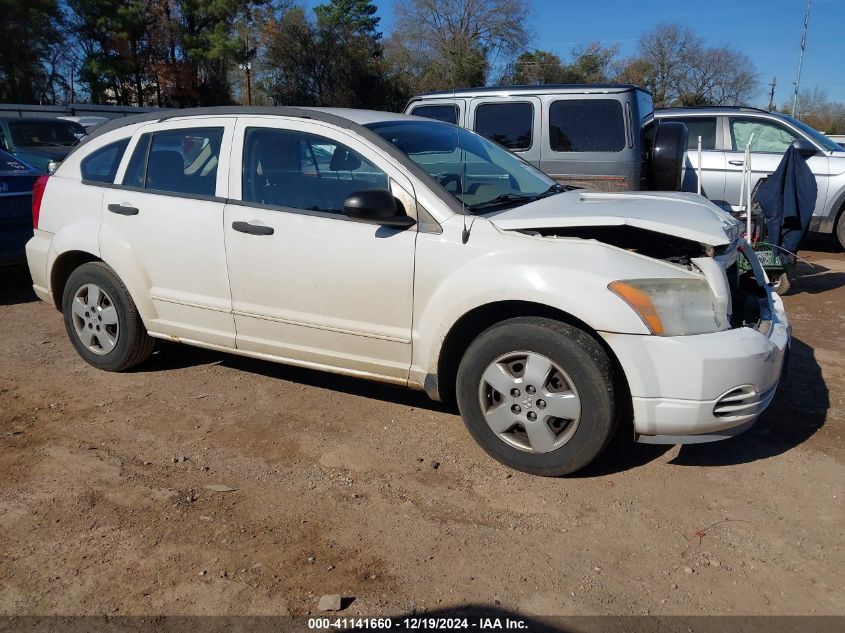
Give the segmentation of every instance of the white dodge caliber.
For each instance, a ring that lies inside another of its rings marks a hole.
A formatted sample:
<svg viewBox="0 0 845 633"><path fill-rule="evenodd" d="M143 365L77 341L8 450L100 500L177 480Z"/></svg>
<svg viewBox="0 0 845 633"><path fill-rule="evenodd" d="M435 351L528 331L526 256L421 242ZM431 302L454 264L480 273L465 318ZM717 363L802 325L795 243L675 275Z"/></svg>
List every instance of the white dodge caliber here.
<svg viewBox="0 0 845 633"><path fill-rule="evenodd" d="M34 236L26 247L35 293L61 310L70 340L84 361L103 370L121 371L144 361L160 339L424 389L432 398L456 402L470 433L489 455L512 468L542 475L562 475L583 468L603 450L619 422L632 420L636 441L656 443L705 442L734 436L751 426L774 397L789 346L790 330L781 302L731 216L697 195L641 193L609 194L569 191L501 147L463 128L411 116L369 111L283 108L213 108L150 113L104 124L69 156L54 175L38 180L33 197Z"/></svg>

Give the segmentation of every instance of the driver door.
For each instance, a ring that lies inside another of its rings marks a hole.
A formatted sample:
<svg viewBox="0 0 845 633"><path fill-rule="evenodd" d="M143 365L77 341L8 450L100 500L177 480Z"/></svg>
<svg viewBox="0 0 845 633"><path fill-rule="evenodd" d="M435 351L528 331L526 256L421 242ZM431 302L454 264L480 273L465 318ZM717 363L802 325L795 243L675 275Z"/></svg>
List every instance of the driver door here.
<svg viewBox="0 0 845 633"><path fill-rule="evenodd" d="M414 257L416 228L400 230L352 221L343 212L343 200L357 189L389 188L411 216L417 216L412 185L392 164L355 137L327 125L305 120L255 117L238 119L233 147L230 198L224 213L226 252L238 348L307 366L370 376L405 383L411 362Z"/></svg>

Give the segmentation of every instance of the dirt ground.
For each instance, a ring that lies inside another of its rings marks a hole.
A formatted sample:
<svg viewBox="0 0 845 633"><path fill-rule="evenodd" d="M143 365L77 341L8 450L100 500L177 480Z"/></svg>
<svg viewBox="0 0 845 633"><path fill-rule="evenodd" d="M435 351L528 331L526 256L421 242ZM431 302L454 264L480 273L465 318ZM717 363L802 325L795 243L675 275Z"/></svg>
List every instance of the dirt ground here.
<svg viewBox="0 0 845 633"><path fill-rule="evenodd" d="M417 392L174 345L162 345L150 361L131 373L110 374L86 366L71 349L58 312L32 295L26 276L0 273L0 614L315 614L320 594L343 594L345 615L397 615L474 604L526 615L641 614L845 614L845 402L845 256L825 247L802 254L815 268L802 263L786 303L795 334L791 377L756 427L741 437L720 443L682 447L637 446L621 434L597 464L575 477L547 480L510 471L488 458L472 441L458 416ZM205 488L215 483L236 489L224 493Z"/></svg>

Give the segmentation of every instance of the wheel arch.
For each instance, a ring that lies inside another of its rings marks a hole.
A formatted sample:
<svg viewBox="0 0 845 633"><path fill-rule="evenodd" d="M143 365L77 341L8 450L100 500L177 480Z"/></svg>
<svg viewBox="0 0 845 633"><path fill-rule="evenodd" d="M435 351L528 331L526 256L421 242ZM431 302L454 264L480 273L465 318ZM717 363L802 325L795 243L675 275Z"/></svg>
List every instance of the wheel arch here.
<svg viewBox="0 0 845 633"><path fill-rule="evenodd" d="M59 254L52 264L50 271L50 289L52 294L54 306L60 311L62 310L62 300L66 284L73 271L83 264L91 262L102 262L100 258L90 252L79 250L69 250Z"/></svg>
<svg viewBox="0 0 845 633"><path fill-rule="evenodd" d="M545 304L521 300L504 300L484 304L476 307L463 314L451 327L444 338L440 348L437 366L437 376L426 381L426 391L432 396L450 405L455 402L455 389L458 367L464 354L472 342L483 332L490 327L508 319L520 317L540 317L559 321L577 328L589 335L602 347L610 360L614 371L614 383L618 391L620 409L624 409L627 403L631 402L627 378L619 361L613 351L596 331L582 320L562 310Z"/></svg>

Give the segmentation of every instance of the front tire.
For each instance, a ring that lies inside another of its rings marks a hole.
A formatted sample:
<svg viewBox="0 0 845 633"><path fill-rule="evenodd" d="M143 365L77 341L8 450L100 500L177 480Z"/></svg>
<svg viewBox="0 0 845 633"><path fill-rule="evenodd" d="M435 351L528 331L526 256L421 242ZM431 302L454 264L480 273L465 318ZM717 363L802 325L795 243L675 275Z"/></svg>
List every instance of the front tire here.
<svg viewBox="0 0 845 633"><path fill-rule="evenodd" d="M510 319L494 325L476 338L465 353L459 367L457 381L457 400L462 417L470 433L483 449L496 460L516 470L544 476L559 476L569 474L586 466L600 454L612 436L616 426L616 410L611 363L603 348L588 334L572 326L550 319L530 317Z"/></svg>
<svg viewBox="0 0 845 633"><path fill-rule="evenodd" d="M82 265L72 272L65 286L62 303L65 326L71 342L78 353L85 361L96 368L108 371L122 371L145 361L153 351L154 341L148 334L129 292L111 268L102 262L90 262Z"/></svg>

